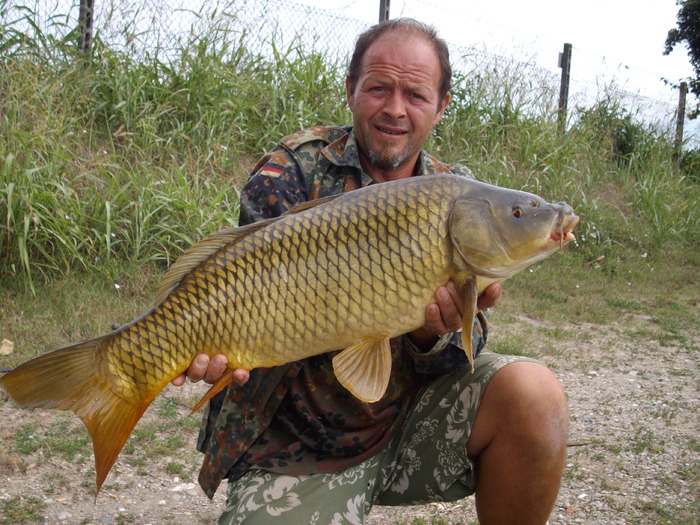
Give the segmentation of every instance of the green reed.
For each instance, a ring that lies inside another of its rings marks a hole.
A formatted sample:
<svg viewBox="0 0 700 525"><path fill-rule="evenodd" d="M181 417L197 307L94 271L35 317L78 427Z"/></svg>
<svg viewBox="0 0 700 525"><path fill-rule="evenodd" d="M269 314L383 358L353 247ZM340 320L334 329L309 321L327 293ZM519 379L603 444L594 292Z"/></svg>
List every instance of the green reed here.
<svg viewBox="0 0 700 525"><path fill-rule="evenodd" d="M100 272L121 262L168 264L197 239L217 229L237 223L238 191L257 158L286 134L316 124L349 124L352 119L345 102L345 64L294 44L285 47L269 41L266 54L250 51L244 32L236 33L216 25L179 40L175 52L155 48L144 54L108 46L96 36L90 58L75 50L75 35L69 31L63 39L47 36L34 24L21 26L2 18L0 30L0 277L18 277L30 286L39 275L45 279L77 269ZM533 76L522 65L485 60L474 62L470 73L456 75L450 107L427 147L441 159L466 163L481 180L538 193L550 200L570 202L582 217L577 251L582 259L629 250L635 253L661 249L686 254L697 249L700 232L700 177L684 177L673 159L672 142L668 134L638 123L608 98L575 117L563 137L557 132L556 87L550 79ZM615 137L621 128L634 142L616 150L605 137Z"/></svg>

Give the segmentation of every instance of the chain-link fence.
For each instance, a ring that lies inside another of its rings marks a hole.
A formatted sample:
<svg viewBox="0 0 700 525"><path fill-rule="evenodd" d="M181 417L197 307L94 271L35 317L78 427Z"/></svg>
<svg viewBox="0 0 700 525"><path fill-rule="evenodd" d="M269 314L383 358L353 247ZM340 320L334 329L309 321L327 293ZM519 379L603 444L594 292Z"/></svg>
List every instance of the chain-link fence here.
<svg viewBox="0 0 700 525"><path fill-rule="evenodd" d="M209 0L82 0L82 4L94 7L93 32L111 46L123 47L135 55L158 54L161 61L176 55L182 42L215 32L243 42L251 52L263 54L271 53L271 43L282 49L297 45L303 50L321 52L330 59L347 60L354 45L355 37L378 18L379 0L374 11L362 20L345 16L340 9L320 9L289 0ZM635 93L630 86L620 87L614 84L582 79L572 75L568 103L570 119L575 118L578 109L591 107L601 100L612 99L640 121L673 134L676 127L677 91L669 87L668 96L662 100ZM527 76L526 90L517 94L521 107L531 101L533 106L556 107L560 78L556 71L484 51L450 43L450 49L455 72L464 75L484 67L493 69L495 74ZM27 17L44 33L54 33L58 38L78 28L81 0L36 0L24 2L22 7L12 6L2 15L9 19ZM700 122L685 119L685 141L692 148L700 147ZM440 28L441 21L429 13L421 19ZM577 61L577 49L574 48L573 62Z"/></svg>

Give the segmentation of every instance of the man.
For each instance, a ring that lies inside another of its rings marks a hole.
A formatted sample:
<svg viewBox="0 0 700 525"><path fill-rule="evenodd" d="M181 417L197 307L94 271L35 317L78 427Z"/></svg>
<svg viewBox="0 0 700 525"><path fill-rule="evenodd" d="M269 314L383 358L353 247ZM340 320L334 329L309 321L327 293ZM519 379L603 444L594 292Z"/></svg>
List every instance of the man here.
<svg viewBox="0 0 700 525"><path fill-rule="evenodd" d="M460 345L462 300L451 282L435 291L435 303L426 307L424 327L392 340L392 380L382 401L366 405L352 396L334 379L329 353L273 369L236 370L234 384L210 402L198 445L205 455L199 483L211 497L223 477L229 480L227 507L220 520L220 524L319 524L362 523L373 504L408 504L461 498L474 493L481 524L545 524L558 492L564 462L568 413L565 397L559 382L547 368L533 360L496 355L482 350L487 333L478 322L474 344L476 369L471 373ZM346 81L347 101L353 115L353 128L314 128L288 137L258 163L241 195L241 224L280 214L299 202L386 181L430 173L451 172L471 176L464 166L442 164L421 149L449 102L451 70L446 46L431 28L412 20L400 19L377 24L358 38ZM224 356L197 356L187 374L191 380L215 381L227 367ZM499 285L492 285L479 300L479 308L493 307L500 295ZM185 375L173 380L182 385Z"/></svg>

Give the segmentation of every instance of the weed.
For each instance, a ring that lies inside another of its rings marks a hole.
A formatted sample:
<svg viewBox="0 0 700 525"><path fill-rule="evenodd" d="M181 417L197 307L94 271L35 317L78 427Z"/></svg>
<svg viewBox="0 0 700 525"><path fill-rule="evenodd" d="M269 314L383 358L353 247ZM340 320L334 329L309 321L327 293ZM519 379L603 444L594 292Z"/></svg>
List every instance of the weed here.
<svg viewBox="0 0 700 525"><path fill-rule="evenodd" d="M23 454L34 454L41 447L34 435L37 429L37 425L33 424L24 424L15 435L15 440L18 451Z"/></svg>
<svg viewBox="0 0 700 525"><path fill-rule="evenodd" d="M169 474L174 475L178 475L182 474L185 468L185 467L182 463L176 462L168 462L165 467L166 472Z"/></svg>
<svg viewBox="0 0 700 525"><path fill-rule="evenodd" d="M447 525L447 521L440 517L432 516L429 521L423 518L414 518L409 522L397 522L397 525Z"/></svg>
<svg viewBox="0 0 700 525"><path fill-rule="evenodd" d="M89 455L89 438L85 429L69 416L57 420L47 429L40 428L35 424L24 424L15 435L15 439L18 451L24 454L34 454L41 450L44 457L50 457L56 455L68 460L73 460L79 463L83 462Z"/></svg>
<svg viewBox="0 0 700 525"><path fill-rule="evenodd" d="M516 336L499 339L490 344L490 349L497 353L508 355L515 355L531 357L538 357L533 351L534 346L528 338L516 335Z"/></svg>
<svg viewBox="0 0 700 525"><path fill-rule="evenodd" d="M675 408L667 406L663 406L654 410L652 414L654 417L662 419L667 425L671 424L678 414L677 410Z"/></svg>
<svg viewBox="0 0 700 525"><path fill-rule="evenodd" d="M698 483L700 480L700 462L696 462L689 466L679 466L675 472L682 480L685 480L691 483Z"/></svg>
<svg viewBox="0 0 700 525"><path fill-rule="evenodd" d="M166 417L166 419L151 422L143 421L139 423L127 442L128 447L127 452L129 464L136 467L143 467L155 457L172 457L179 450L187 445L187 440L182 434L178 419L174 421Z"/></svg>
<svg viewBox="0 0 700 525"><path fill-rule="evenodd" d="M664 449L663 444L658 443L658 439L651 430L645 430L640 428L636 432L632 442L630 444L630 450L636 453L650 452L653 453L663 453Z"/></svg>
<svg viewBox="0 0 700 525"><path fill-rule="evenodd" d="M0 501L0 505L3 511L1 524L6 525L14 525L30 523L44 523L44 518L42 513L46 506L39 498L33 497L27 497L13 496L8 499Z"/></svg>
<svg viewBox="0 0 700 525"><path fill-rule="evenodd" d="M134 467L142 467L146 466L149 462L149 458L144 454L140 454L127 459L128 464Z"/></svg>
<svg viewBox="0 0 700 525"><path fill-rule="evenodd" d="M134 429L132 434L134 441L142 445L148 444L156 439L158 434L158 424L153 422L143 422Z"/></svg>
<svg viewBox="0 0 700 525"><path fill-rule="evenodd" d="M650 500L639 505L639 509L646 518L653 520L653 523L667 525L696 525L697 521L698 501L692 503L688 506L673 505L659 500Z"/></svg>
<svg viewBox="0 0 700 525"><path fill-rule="evenodd" d="M163 439L152 440L145 448L148 455L151 456L168 456L187 445L187 441L185 437L179 434L169 434Z"/></svg>
<svg viewBox="0 0 700 525"><path fill-rule="evenodd" d="M46 436L44 445L47 450L49 455L57 455L68 460L75 460L79 463L83 462L90 454L90 440L86 429L72 416L59 419L54 425L53 423Z"/></svg>
<svg viewBox="0 0 700 525"><path fill-rule="evenodd" d="M45 480L46 484L44 491L47 494L52 494L58 491L64 490L70 487L70 483L67 477L60 473L56 472L46 476Z"/></svg>
<svg viewBox="0 0 700 525"><path fill-rule="evenodd" d="M157 405L157 412L159 416L166 418L174 418L179 417L178 411L180 407L180 402L176 397L170 396L162 396Z"/></svg>

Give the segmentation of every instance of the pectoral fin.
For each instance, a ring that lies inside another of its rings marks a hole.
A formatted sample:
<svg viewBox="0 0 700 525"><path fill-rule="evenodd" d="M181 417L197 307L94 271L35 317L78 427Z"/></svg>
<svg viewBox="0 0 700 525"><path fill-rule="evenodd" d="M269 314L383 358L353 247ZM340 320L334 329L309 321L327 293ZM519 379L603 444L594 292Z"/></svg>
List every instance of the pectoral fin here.
<svg viewBox="0 0 700 525"><path fill-rule="evenodd" d="M477 312L477 307L478 291L476 285L476 279L474 275L470 275L467 279L463 288L464 292L464 308L462 324L462 343L471 367L471 372L474 373L474 363L472 341L473 329L475 316Z"/></svg>
<svg viewBox="0 0 700 525"><path fill-rule="evenodd" d="M383 337L363 340L345 349L333 358L333 366L336 377L341 384L360 400L367 402L375 402L381 399L385 392L390 378L392 364L389 337Z"/></svg>

